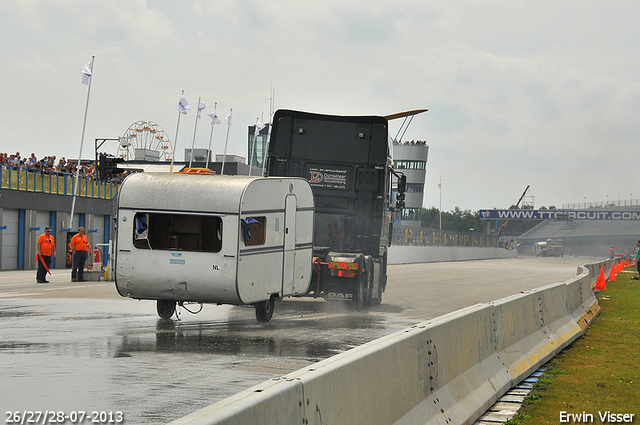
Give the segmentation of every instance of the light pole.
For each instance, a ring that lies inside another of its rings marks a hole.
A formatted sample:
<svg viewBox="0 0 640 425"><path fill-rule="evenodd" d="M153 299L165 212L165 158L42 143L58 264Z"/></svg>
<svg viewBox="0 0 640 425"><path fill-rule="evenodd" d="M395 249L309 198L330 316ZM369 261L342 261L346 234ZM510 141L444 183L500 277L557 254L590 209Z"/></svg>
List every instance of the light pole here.
<svg viewBox="0 0 640 425"><path fill-rule="evenodd" d="M441 208L442 210L442 176L440 176L440 180L438 184L440 197L439 216L439 230L442 230L442 224L441 219L442 213Z"/></svg>

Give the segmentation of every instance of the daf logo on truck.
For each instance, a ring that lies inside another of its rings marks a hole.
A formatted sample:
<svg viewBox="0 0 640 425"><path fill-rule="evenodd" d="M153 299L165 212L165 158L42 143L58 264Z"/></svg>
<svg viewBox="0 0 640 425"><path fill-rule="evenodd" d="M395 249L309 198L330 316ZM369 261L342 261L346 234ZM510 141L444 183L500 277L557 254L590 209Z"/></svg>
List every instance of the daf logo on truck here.
<svg viewBox="0 0 640 425"><path fill-rule="evenodd" d="M353 298L353 294L347 294L341 293L329 292L328 294L328 298L333 299L352 300Z"/></svg>

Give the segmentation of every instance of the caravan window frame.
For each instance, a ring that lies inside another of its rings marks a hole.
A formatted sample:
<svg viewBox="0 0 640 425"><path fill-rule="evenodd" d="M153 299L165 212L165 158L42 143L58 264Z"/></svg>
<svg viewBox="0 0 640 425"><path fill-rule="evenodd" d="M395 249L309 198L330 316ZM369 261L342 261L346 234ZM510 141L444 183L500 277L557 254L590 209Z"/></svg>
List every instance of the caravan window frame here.
<svg viewBox="0 0 640 425"><path fill-rule="evenodd" d="M132 236L134 246L139 249L216 253L222 251L223 231L223 215L192 213L183 213L172 211L147 211L135 211ZM149 239L149 231L152 225L161 226L168 223L171 228L154 232L154 237ZM139 233L137 229L142 222L143 215L146 221L146 229Z"/></svg>
<svg viewBox="0 0 640 425"><path fill-rule="evenodd" d="M267 223L267 217L263 215L264 216L251 216L250 218L257 220L259 224L253 225L250 231L252 238L249 240L242 240L245 247L257 246L266 245Z"/></svg>

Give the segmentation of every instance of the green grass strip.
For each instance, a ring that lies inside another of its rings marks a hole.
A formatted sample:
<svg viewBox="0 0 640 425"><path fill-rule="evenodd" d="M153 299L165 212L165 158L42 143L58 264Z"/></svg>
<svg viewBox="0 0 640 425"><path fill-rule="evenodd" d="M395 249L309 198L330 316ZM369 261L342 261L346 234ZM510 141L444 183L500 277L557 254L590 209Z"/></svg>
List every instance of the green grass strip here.
<svg viewBox="0 0 640 425"><path fill-rule="evenodd" d="M632 280L633 268L629 268L617 275L616 281L607 282L607 290L601 292L598 297L601 313L587 330L585 334L560 353L549 363L548 368L525 401L517 416L508 422L512 424L529 425L571 423L631 423L640 424L640 280Z"/></svg>

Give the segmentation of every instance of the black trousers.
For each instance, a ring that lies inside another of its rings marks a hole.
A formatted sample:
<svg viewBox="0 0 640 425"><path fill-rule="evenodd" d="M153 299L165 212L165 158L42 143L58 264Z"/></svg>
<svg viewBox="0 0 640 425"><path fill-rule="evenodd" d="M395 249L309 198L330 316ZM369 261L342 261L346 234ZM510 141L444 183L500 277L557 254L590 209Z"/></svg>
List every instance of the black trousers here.
<svg viewBox="0 0 640 425"><path fill-rule="evenodd" d="M51 256L46 256L42 255L41 254L42 261L40 258L38 260L37 276L36 277L38 282L42 282L46 280L46 276L47 272L46 269L42 263L43 259L45 263L48 267L49 267L51 263Z"/></svg>
<svg viewBox="0 0 640 425"><path fill-rule="evenodd" d="M83 279L83 274L87 257L87 251L76 251L73 257L72 264L72 276L71 274L72 279L76 279L81 280Z"/></svg>

